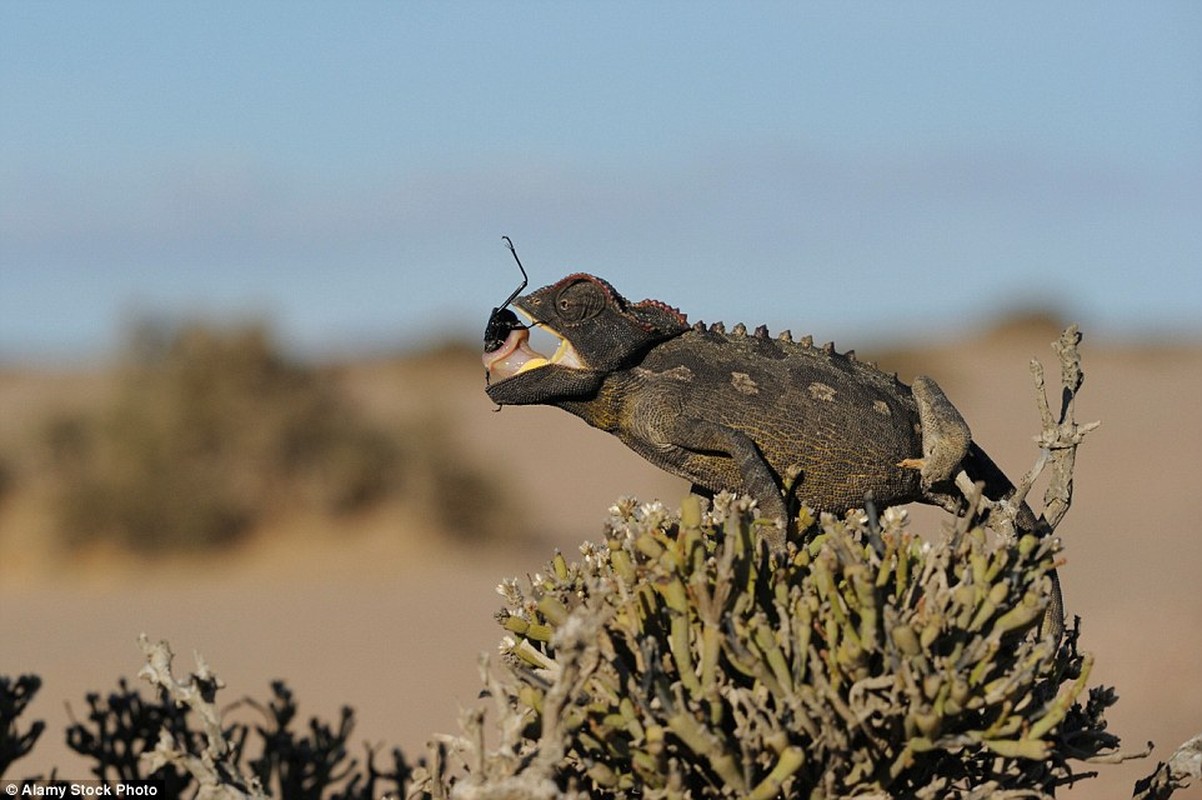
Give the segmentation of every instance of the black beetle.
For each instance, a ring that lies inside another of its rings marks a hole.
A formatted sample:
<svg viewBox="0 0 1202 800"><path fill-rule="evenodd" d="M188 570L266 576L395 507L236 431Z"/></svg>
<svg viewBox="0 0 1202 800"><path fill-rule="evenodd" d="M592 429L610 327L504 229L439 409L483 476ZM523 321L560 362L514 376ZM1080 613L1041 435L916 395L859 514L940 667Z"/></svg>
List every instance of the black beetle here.
<svg viewBox="0 0 1202 800"><path fill-rule="evenodd" d="M515 247L508 236L501 236L512 253L522 275L522 280L520 284L503 303L500 307L493 308L484 332L484 352L493 352L500 348L505 342L510 332L519 329L524 329L530 327L521 323L516 314L508 307L512 302L528 284L528 277L517 255Z"/></svg>

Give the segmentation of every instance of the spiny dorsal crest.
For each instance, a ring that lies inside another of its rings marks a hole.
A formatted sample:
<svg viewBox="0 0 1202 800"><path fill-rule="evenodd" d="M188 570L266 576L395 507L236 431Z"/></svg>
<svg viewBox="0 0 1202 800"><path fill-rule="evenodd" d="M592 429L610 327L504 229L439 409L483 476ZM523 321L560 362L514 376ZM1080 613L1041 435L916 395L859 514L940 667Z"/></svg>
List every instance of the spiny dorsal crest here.
<svg viewBox="0 0 1202 800"><path fill-rule="evenodd" d="M796 344L805 349L820 352L827 357L844 359L852 363L860 363L877 370L878 364L874 361L860 361L854 349L841 353L837 351L833 342L827 342L819 348L814 347L812 335L805 335L795 342L791 330L785 328L775 337L778 343L788 345ZM707 326L704 321L698 320L691 326L694 331L701 333L707 332L723 335L728 335L723 322L716 322ZM769 340L771 336L767 325L761 324L754 329L753 336L758 339ZM746 337L748 329L744 322L734 324L729 336ZM892 377L900 382L895 372Z"/></svg>

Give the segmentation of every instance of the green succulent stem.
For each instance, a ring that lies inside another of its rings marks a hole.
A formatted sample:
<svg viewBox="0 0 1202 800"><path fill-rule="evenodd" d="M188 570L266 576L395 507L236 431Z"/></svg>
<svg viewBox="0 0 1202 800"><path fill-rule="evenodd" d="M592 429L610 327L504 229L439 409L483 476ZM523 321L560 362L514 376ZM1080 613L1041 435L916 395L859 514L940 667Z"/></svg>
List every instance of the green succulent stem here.
<svg viewBox="0 0 1202 800"><path fill-rule="evenodd" d="M896 515L874 533L862 514L823 518L821 531L779 559L756 545L762 524L744 502L728 498L711 510L690 498L676 517L657 506L620 505L602 546L583 548L590 557L580 564L557 557L525 594L518 590L498 619L515 640L507 649L514 688L504 702L521 713L521 730L538 730L543 713L559 715L547 729L560 732L560 781L589 787L590 797L741 797L760 798L876 794L918 797L934 776L963 785L1029 786L1045 795L1071 775L1061 741L1073 741L1073 756L1107 741L1099 708L1087 713L1080 704L1093 659L1029 634L1042 617L1057 545L1025 539L1008 548L972 526L933 544L925 543Z"/></svg>

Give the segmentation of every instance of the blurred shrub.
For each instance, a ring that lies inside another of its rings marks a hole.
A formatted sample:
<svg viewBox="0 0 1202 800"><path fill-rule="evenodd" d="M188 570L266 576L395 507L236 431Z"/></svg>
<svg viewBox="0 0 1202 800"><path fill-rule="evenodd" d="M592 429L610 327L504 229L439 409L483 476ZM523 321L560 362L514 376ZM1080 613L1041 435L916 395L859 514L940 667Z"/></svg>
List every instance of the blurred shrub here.
<svg viewBox="0 0 1202 800"><path fill-rule="evenodd" d="M221 766L230 779L224 795L198 783L192 774L177 763L155 764L150 756L166 741L184 757L201 761L210 757L210 730L165 688L157 685L148 698L121 678L117 689L105 695L88 693L86 718L69 725L65 738L70 749L86 759L92 778L105 782L151 780L160 781L161 796L171 798L260 795L259 786L282 800L368 800L390 793L398 797L404 792L412 770L399 749L390 750L388 766L376 765L377 748L366 746L363 762L351 756L351 739L355 726L355 711L344 706L335 725L313 718L298 732L298 703L283 680L271 683L271 698L265 705L247 698L236 705L253 708L260 720L255 724L238 721L220 725L223 747ZM0 779L15 761L29 753L45 724L35 720L24 733L18 733L18 720L41 685L39 677L25 674L15 681L0 675ZM193 675L188 679L207 696L214 697L221 684ZM43 781L43 776L24 777L25 781ZM46 782L55 783L54 774Z"/></svg>
<svg viewBox="0 0 1202 800"><path fill-rule="evenodd" d="M8 676L0 675L0 779L14 761L28 754L34 746L45 728L44 721L35 721L22 731L18 724L18 719L24 712L42 685L40 677L32 674L26 674L13 679Z"/></svg>
<svg viewBox="0 0 1202 800"><path fill-rule="evenodd" d="M420 419L403 429L385 429L370 422L338 392L333 375L283 357L262 325L220 328L195 323L178 328L147 324L136 330L127 349L114 402L98 414L60 418L49 425L46 435L58 476L60 528L70 543L107 539L143 552L200 549L233 541L275 511L299 509L324 514L342 514L363 509L390 495L405 493L438 518L486 536L494 529L474 516L481 506L462 502L464 486L470 484L486 496L489 479L463 463L438 427Z"/></svg>
<svg viewBox="0 0 1202 800"><path fill-rule="evenodd" d="M8 458L0 454L0 501L4 500L5 496L15 483L14 469Z"/></svg>

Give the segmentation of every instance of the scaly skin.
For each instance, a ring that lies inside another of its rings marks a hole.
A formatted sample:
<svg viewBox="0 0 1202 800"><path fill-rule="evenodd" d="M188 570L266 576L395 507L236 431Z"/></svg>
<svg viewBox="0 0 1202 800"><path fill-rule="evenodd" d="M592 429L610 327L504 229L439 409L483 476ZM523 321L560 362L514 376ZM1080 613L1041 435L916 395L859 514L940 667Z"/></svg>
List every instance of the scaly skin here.
<svg viewBox="0 0 1202 800"><path fill-rule="evenodd" d="M567 340L573 350L559 361L544 363L525 347L526 330L512 330L505 348L484 355L490 367L489 396L499 404L550 404L566 409L592 425L616 435L632 449L662 469L685 478L707 493L729 490L753 495L766 517L787 519L791 505L798 501L820 511L840 512L862 505L867 494L883 506L925 501L948 507L957 505L950 479L971 448L967 426L932 380L920 378L913 389L854 356L814 347L808 338L797 343L787 334L772 340L763 327L750 335L740 326L728 335L720 325L690 327L682 313L657 302L630 303L603 280L580 273L518 299L515 305L539 324ZM519 367L500 367L512 353ZM924 422L940 436L924 436Z"/></svg>
<svg viewBox="0 0 1202 800"><path fill-rule="evenodd" d="M587 399L564 398L555 404L612 433L650 462L711 492L726 490L745 492L755 497L766 516L783 518L787 516L784 486L791 485L790 499L801 501L816 509L835 512L862 505L868 491L885 506L922 500L920 472L897 464L922 452L916 405L907 388L865 365L768 339L690 330L651 349L636 367L607 373L597 394Z"/></svg>

